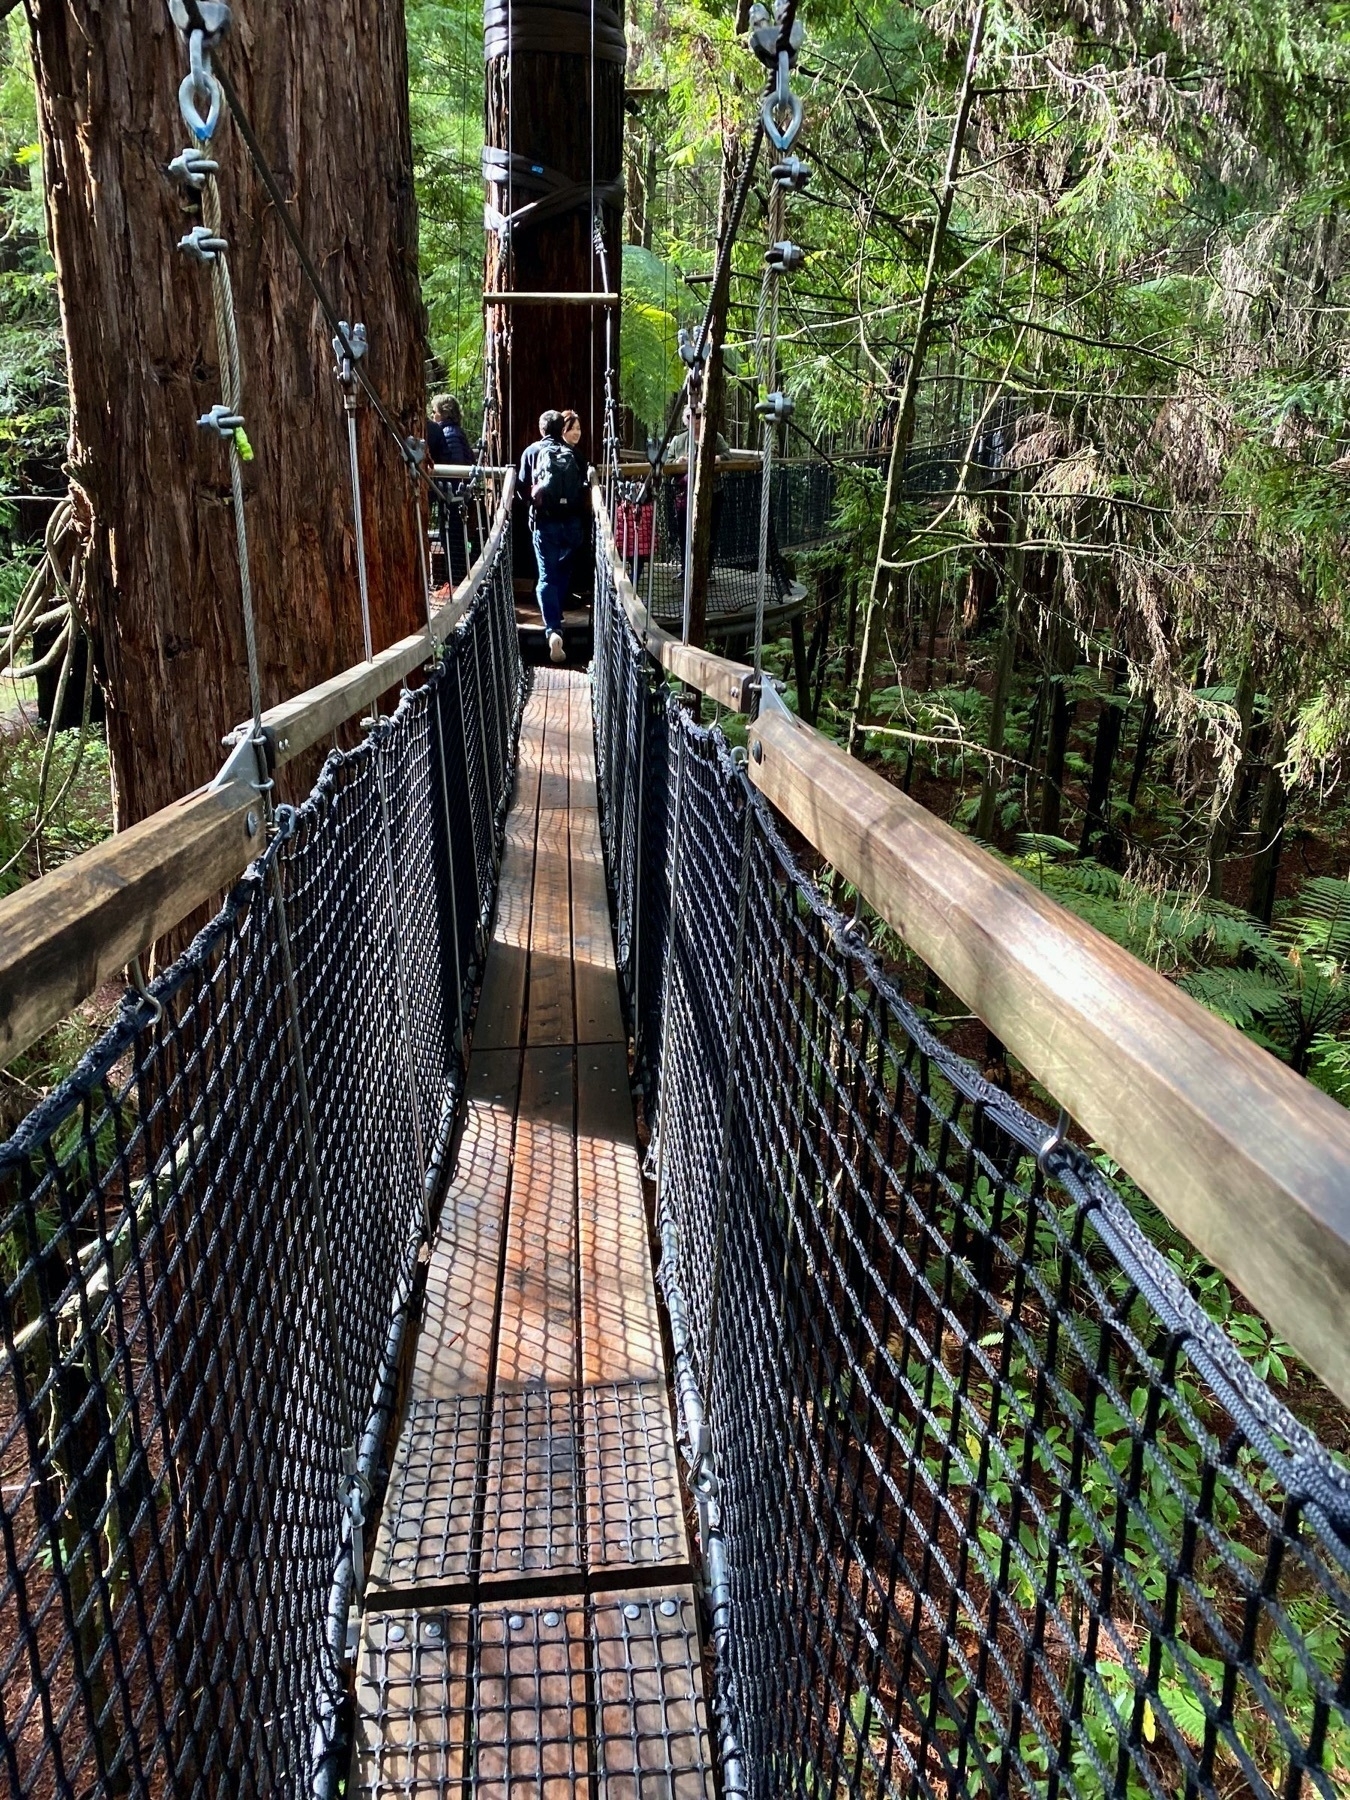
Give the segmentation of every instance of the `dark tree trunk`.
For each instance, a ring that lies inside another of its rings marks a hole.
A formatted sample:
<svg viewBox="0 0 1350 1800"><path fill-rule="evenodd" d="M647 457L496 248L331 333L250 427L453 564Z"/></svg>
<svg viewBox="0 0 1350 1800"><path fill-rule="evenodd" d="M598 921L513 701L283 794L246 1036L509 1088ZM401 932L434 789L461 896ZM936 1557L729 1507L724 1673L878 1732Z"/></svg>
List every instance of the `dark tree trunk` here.
<svg viewBox="0 0 1350 1800"><path fill-rule="evenodd" d="M67 349L71 401L70 474L82 554L76 584L105 692L117 824L123 827L207 781L222 761L221 736L250 710L227 452L196 421L223 397L208 273L176 248L199 216L165 172L187 139L176 100L188 57L161 0L29 0L46 200ZM403 4L327 0L321 7L253 8L219 51L343 316L368 327L370 372L406 432L421 432L425 324L418 278ZM255 455L244 476L264 703L273 704L361 659L362 643L344 417L325 323L227 114L213 139L238 317L246 427ZM391 439L364 407L359 422L374 644L380 647L415 628L424 607L408 478Z"/></svg>
<svg viewBox="0 0 1350 1800"><path fill-rule="evenodd" d="M980 798L975 835L987 841L992 837L998 796L1002 785L1001 765L999 761L1005 742L1007 705L1015 663L1021 598L1015 578L1009 584L1005 599L1006 619L1001 638L992 694L988 748L992 754L988 760Z"/></svg>
<svg viewBox="0 0 1350 1800"><path fill-rule="evenodd" d="M1263 783L1257 830L1259 846L1253 867L1248 905L1250 911L1269 924L1273 914L1279 864L1283 845L1288 794L1279 772L1279 765L1285 749L1287 734L1283 726L1275 724L1271 730L1266 756L1267 766Z"/></svg>
<svg viewBox="0 0 1350 1800"><path fill-rule="evenodd" d="M606 12L598 2L583 20L575 54L521 46L553 31L566 10L519 0L506 14L516 35L514 53L489 55L486 71L486 143L570 178L585 190L575 206L514 230L506 247L499 233L488 231L485 291L569 293L620 292L622 205L619 197L601 207L604 261L593 243L591 193L616 180L622 172L624 63L604 56L601 38L586 36L585 19ZM576 304L488 307L488 353L496 400L492 453L513 462L538 435L538 417L544 409L573 407L582 420L581 455L598 465L603 453L606 360L611 358L617 382L619 309ZM490 187L491 202L504 212L537 196L513 185Z"/></svg>
<svg viewBox="0 0 1350 1800"><path fill-rule="evenodd" d="M828 655L830 627L834 608L842 586L842 573L837 566L830 566L823 572L820 582L818 611L807 656L807 693L802 702L803 717L813 724L817 721L823 692Z"/></svg>
<svg viewBox="0 0 1350 1800"><path fill-rule="evenodd" d="M690 642L701 646L706 640L707 598L712 559L717 439L723 429L725 414L725 376L723 352L730 295L731 261L729 256L712 290L709 350L703 378L702 412L696 463L692 428L689 437L691 465L689 472L691 516ZM719 249L729 227L739 173L739 144L733 136L723 144L719 202Z"/></svg>
<svg viewBox="0 0 1350 1800"><path fill-rule="evenodd" d="M1108 811L1111 779L1119 746L1124 716L1124 707L1116 700L1125 665L1123 658L1117 658L1113 668L1111 696L1103 701L1099 714L1085 815L1079 850L1081 856L1090 856L1096 837L1108 831Z"/></svg>
<svg viewBox="0 0 1350 1800"><path fill-rule="evenodd" d="M1127 799L1132 822L1138 799L1138 795L1153 747L1156 730L1157 710L1155 699L1151 693L1146 696L1140 723Z"/></svg>
<svg viewBox="0 0 1350 1800"><path fill-rule="evenodd" d="M1207 893L1214 898L1222 898L1224 865L1234 828L1238 803L1249 753L1256 688L1254 659L1248 655L1237 684L1234 703L1239 723L1239 761L1230 790L1214 811L1209 839Z"/></svg>
<svg viewBox="0 0 1350 1800"><path fill-rule="evenodd" d="M1077 646L1068 627L1060 627L1057 651L1057 671L1050 685L1050 718L1041 801L1039 830L1042 835L1059 836L1061 822L1065 763L1075 709L1068 697L1067 684L1077 660Z"/></svg>
<svg viewBox="0 0 1350 1800"><path fill-rule="evenodd" d="M847 609L843 678L845 689L852 688L856 651L856 632L858 616L858 594L860 578L856 573L849 581L849 593Z"/></svg>

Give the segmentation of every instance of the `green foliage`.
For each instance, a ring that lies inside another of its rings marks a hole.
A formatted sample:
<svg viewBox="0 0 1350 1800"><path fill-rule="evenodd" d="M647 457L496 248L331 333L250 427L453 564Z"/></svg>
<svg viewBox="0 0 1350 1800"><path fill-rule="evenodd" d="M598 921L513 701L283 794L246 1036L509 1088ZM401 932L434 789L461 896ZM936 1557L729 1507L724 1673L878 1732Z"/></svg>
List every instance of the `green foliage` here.
<svg viewBox="0 0 1350 1800"><path fill-rule="evenodd" d="M12 892L41 869L51 868L107 837L112 825L106 744L98 730L91 731L80 752L78 730L57 734L46 791L49 814L39 838L35 832L44 739L25 731L0 743L0 894ZM69 781L68 791L53 810L53 803Z"/></svg>
<svg viewBox="0 0 1350 1800"><path fill-rule="evenodd" d="M483 140L483 9L469 0L408 0L406 11L409 44L410 104L420 232L420 263L432 348L444 366L446 383L459 394L472 435L481 404L483 381L482 285L484 248L481 155Z"/></svg>
<svg viewBox="0 0 1350 1800"><path fill-rule="evenodd" d="M671 393L679 387L683 373L677 346L679 323L677 312L682 286L678 273L659 257L639 245L626 244L623 249L623 289L621 331L621 390L626 404L650 434L659 435L664 426Z"/></svg>

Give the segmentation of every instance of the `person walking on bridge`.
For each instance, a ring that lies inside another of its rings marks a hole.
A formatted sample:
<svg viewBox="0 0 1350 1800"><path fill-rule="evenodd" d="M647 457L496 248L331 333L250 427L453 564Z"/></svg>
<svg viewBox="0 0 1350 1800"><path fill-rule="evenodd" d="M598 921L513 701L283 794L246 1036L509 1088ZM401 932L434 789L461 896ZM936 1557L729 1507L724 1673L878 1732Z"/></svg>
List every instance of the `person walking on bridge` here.
<svg viewBox="0 0 1350 1800"><path fill-rule="evenodd" d="M568 594L572 564L584 541L586 514L586 474L578 457L564 439L565 414L551 409L539 416L540 438L523 452L519 469L519 487L531 497L530 527L538 568L537 594L552 663L559 664L566 660L562 635L563 609Z"/></svg>

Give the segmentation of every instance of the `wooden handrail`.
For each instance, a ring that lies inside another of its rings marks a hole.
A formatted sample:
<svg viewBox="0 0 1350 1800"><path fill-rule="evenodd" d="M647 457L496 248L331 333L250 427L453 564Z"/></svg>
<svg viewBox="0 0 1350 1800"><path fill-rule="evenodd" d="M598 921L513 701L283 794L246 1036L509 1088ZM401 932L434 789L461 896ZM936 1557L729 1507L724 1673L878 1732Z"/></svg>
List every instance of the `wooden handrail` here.
<svg viewBox="0 0 1350 1800"><path fill-rule="evenodd" d="M6 1063L124 967L126 962L236 880L263 846L260 807L245 760L234 754L212 784L159 811L0 901L0 1065ZM327 681L263 713L263 721L280 767L324 740L427 660L430 639L441 643L462 619L489 574L509 524L515 475L508 470L490 537L466 578L426 627Z"/></svg>
<svg viewBox="0 0 1350 1800"><path fill-rule="evenodd" d="M783 708L770 702L750 729L749 778L768 800L866 900L1208 1259L1221 1269L1342 1400L1350 1404L1350 1113L1123 949Z"/></svg>
<svg viewBox="0 0 1350 1800"><path fill-rule="evenodd" d="M845 878L1202 1254L1234 1281L1245 1297L1348 1405L1350 1389L1350 1112L986 851L788 711L774 695L749 727L749 778L784 818ZM743 713L754 708L754 671L682 645L650 620L619 567L611 523L597 489L595 499L602 539L630 625L667 672Z"/></svg>
<svg viewBox="0 0 1350 1800"><path fill-rule="evenodd" d="M762 460L760 451L742 449L718 456L715 460L715 467L720 470L757 470ZM633 459L618 462L617 473L622 479L645 479L651 472L650 461ZM686 473L688 468L687 456L666 461L661 466L661 472L667 476Z"/></svg>
<svg viewBox="0 0 1350 1800"><path fill-rule="evenodd" d="M696 646L684 644L654 621L638 597L618 555L613 526L599 483L592 484L592 500L602 544L614 574L619 601L631 626L655 660L672 676L738 713L748 713L753 705L754 673L751 668Z"/></svg>

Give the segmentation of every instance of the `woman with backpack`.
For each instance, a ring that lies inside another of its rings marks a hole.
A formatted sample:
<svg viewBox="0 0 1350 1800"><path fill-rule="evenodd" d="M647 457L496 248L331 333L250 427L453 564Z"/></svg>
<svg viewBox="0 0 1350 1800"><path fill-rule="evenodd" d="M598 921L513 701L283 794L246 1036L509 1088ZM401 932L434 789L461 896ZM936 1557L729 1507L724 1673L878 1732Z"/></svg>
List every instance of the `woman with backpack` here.
<svg viewBox="0 0 1350 1800"><path fill-rule="evenodd" d="M538 568L537 594L552 663L563 664L566 655L562 635L563 609L569 591L571 567L578 551L584 544L587 515L586 474L578 457L564 439L565 414L551 409L539 416L540 438L523 452L519 468L519 487L531 497L530 527Z"/></svg>

